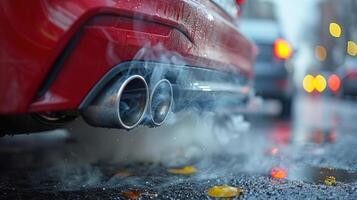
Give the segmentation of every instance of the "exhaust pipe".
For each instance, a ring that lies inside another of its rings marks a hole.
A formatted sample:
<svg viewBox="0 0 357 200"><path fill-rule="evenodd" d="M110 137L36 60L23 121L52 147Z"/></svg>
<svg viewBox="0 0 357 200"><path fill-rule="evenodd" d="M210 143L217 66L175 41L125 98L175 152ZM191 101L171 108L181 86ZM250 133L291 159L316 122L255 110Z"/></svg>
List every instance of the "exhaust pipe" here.
<svg viewBox="0 0 357 200"><path fill-rule="evenodd" d="M86 121L93 126L111 128L116 128L131 129L137 126L143 120L149 101L149 91L148 86L144 78L139 75L133 75L127 78L123 78L113 82L103 93L99 95L89 107L84 111L83 116Z"/></svg>
<svg viewBox="0 0 357 200"><path fill-rule="evenodd" d="M149 105L149 117L148 122L149 126L158 126L162 125L165 121L169 113L170 113L173 101L173 91L171 83L166 79L163 79L156 83L151 92L150 100Z"/></svg>

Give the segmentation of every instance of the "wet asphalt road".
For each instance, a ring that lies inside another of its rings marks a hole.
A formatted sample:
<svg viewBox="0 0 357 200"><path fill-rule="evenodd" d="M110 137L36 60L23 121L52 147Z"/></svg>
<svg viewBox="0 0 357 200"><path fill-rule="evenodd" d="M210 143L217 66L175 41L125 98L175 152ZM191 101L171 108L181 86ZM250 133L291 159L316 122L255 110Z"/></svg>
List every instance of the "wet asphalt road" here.
<svg viewBox="0 0 357 200"><path fill-rule="evenodd" d="M207 192L208 188L217 185L229 185L241 188L244 192L238 199L357 199L357 120L357 103L349 100L340 100L325 98L310 98L302 97L295 100L295 111L291 120L283 120L267 115L255 115L249 117L250 129L243 134L223 141L225 149L208 155L193 157L175 165L160 164L147 162L137 162L129 164L110 162L104 159L94 162L77 162L72 152L63 150L63 146L76 143L76 140L61 133L42 135L35 135L28 137L22 136L14 138L6 137L1 140L0 161L0 199L125 199L123 192L128 191L140 191L140 199L209 199ZM176 175L167 171L169 167L191 165L197 169L196 173L189 175ZM277 179L270 177L271 168L277 168L285 170L287 178L283 179ZM327 176L333 176L336 180L336 184L329 186L324 183Z"/></svg>

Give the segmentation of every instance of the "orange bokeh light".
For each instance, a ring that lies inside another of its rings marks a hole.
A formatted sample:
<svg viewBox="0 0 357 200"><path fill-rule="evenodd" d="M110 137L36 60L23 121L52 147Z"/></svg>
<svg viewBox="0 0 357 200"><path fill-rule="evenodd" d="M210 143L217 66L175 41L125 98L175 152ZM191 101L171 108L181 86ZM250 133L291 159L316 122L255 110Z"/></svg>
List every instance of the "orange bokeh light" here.
<svg viewBox="0 0 357 200"><path fill-rule="evenodd" d="M340 88L341 83L340 79L337 75L333 74L331 76L330 74L328 81L328 85L331 91L334 92L338 91Z"/></svg>
<svg viewBox="0 0 357 200"><path fill-rule="evenodd" d="M325 47L321 45L317 45L315 48L315 57L320 61L325 61L327 56L327 51Z"/></svg>

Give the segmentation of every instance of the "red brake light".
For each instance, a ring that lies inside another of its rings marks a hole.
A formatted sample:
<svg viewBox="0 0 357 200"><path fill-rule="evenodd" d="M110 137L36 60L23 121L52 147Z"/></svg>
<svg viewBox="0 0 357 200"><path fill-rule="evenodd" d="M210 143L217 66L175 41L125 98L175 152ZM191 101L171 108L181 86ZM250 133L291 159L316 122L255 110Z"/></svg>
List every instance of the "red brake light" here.
<svg viewBox="0 0 357 200"><path fill-rule="evenodd" d="M276 41L275 39L273 50L274 56L279 59L285 60L291 57L292 53L292 49L289 43L286 41L282 39L277 39Z"/></svg>
<svg viewBox="0 0 357 200"><path fill-rule="evenodd" d="M331 75L330 76L328 80L328 85L331 91L333 92L337 92L339 90L341 83L340 79L337 75L333 74Z"/></svg>
<svg viewBox="0 0 357 200"><path fill-rule="evenodd" d="M245 0L236 0L237 5L239 5L239 6L243 4L244 4Z"/></svg>

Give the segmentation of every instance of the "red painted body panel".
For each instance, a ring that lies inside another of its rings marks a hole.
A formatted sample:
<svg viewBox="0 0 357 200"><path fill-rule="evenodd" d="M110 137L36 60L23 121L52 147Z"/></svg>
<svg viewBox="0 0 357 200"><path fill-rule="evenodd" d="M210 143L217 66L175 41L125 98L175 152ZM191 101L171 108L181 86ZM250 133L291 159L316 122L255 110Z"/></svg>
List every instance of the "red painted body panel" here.
<svg viewBox="0 0 357 200"><path fill-rule="evenodd" d="M2 0L0 4L0 24L2 28L0 32L0 114L11 114L59 110L76 109L85 96L96 82L113 66L125 61L133 60L138 51L147 44L153 45L160 44L164 49L177 52L187 64L195 66L237 71L248 76L252 75L252 67L253 53L251 44L236 30L230 18L212 3L206 0L59 0L44 0L24 1ZM79 40L54 81L44 96L36 98L36 93L45 79L56 59L80 27L84 28Z"/></svg>

